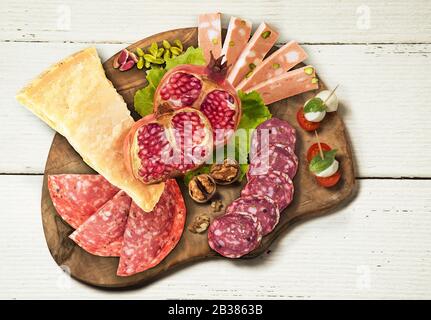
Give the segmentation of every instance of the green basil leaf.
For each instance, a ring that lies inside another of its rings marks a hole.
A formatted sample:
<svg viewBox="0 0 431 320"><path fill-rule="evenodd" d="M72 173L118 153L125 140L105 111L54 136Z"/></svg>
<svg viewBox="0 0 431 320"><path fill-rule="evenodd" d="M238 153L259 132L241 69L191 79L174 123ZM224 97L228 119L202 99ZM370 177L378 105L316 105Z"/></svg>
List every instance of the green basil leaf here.
<svg viewBox="0 0 431 320"><path fill-rule="evenodd" d="M319 112L324 111L326 110L326 106L324 104L323 100L319 98L314 98L312 99L311 99L305 104L304 109L304 113L315 112Z"/></svg>
<svg viewBox="0 0 431 320"><path fill-rule="evenodd" d="M335 159L335 155L337 151L337 149L333 149L329 151L323 151L324 156L322 160L320 153L314 157L311 161L309 165L309 170L314 173L319 173L331 166Z"/></svg>

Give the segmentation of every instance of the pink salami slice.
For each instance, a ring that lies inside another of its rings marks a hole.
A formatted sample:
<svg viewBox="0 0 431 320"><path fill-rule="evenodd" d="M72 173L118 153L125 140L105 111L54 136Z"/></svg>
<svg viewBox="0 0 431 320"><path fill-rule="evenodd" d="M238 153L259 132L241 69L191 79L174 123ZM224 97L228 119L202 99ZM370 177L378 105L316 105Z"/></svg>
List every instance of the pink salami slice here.
<svg viewBox="0 0 431 320"><path fill-rule="evenodd" d="M262 236L262 230L260 223L256 223L256 219L249 215L237 215L229 214L217 218L213 221L208 230L208 242L210 247L224 257L233 258L238 258L250 252L259 246Z"/></svg>
<svg viewBox="0 0 431 320"><path fill-rule="evenodd" d="M165 189L159 201L152 212L145 212L133 202L132 202L124 236L123 245L120 256L120 260L117 275L122 276L129 276L153 267L160 263L174 248L180 239L183 231L186 215L186 207L180 189L174 178L166 181L165 185Z"/></svg>
<svg viewBox="0 0 431 320"><path fill-rule="evenodd" d="M57 212L69 225L76 229L117 193L119 189L111 184L101 175L85 174L62 174L60 175L52 175L48 176L48 187L52 201Z"/></svg>
<svg viewBox="0 0 431 320"><path fill-rule="evenodd" d="M288 146L293 150L295 150L296 138L296 130L286 121L281 120L277 118L272 118L259 125L253 133L251 142L252 148L251 153L255 154L259 153L261 149L266 149L269 145L280 144Z"/></svg>
<svg viewBox="0 0 431 320"><path fill-rule="evenodd" d="M93 255L102 256L119 256L123 242L123 238L132 199L123 191L120 191L94 214L91 216L72 233L69 237L74 241L82 248Z"/></svg>
<svg viewBox="0 0 431 320"><path fill-rule="evenodd" d="M262 175L267 174L270 170L277 171L285 173L292 179L296 174L298 166L298 158L290 147L281 145L270 145L268 150L263 150L252 158L251 157L250 163L249 170L247 174L249 178L256 175Z"/></svg>
<svg viewBox="0 0 431 320"><path fill-rule="evenodd" d="M278 206L280 212L289 205L292 200L293 196L293 183L289 179L288 187L284 184L280 184L275 182L274 177L270 175L258 175L260 176L255 176L249 180L247 184L241 193L241 197L256 196L266 196L272 199Z"/></svg>
<svg viewBox="0 0 431 320"><path fill-rule="evenodd" d="M241 197L237 199L228 206L226 210L226 214L243 214L250 215L256 218L260 224L262 228L262 235L264 236L270 233L275 227L279 223L280 213L277 204L272 200L266 196L262 197Z"/></svg>

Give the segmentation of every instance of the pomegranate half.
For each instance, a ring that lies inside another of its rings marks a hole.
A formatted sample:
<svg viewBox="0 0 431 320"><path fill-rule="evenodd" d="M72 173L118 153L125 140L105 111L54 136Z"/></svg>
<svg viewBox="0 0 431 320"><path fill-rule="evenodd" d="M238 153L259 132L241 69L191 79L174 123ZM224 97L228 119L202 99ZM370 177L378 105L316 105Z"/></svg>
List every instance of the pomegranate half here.
<svg viewBox="0 0 431 320"><path fill-rule="evenodd" d="M221 63L223 56L216 60L212 57L210 62L207 66L187 65L181 65L172 69L164 75L155 93L154 100L154 105L155 113L163 113L165 109L170 109L177 110L186 107L190 107L201 111L208 119L213 130L213 138L214 146L217 147L226 144L237 128L241 115L241 102L234 87L226 80L227 67L226 63Z"/></svg>
<svg viewBox="0 0 431 320"><path fill-rule="evenodd" d="M153 114L145 117L136 122L129 132L125 139L124 148L124 155L127 167L132 174L138 179L146 184L156 183L183 174L200 166L206 161L211 154L212 146L212 130L208 120L201 111L191 108L183 108L178 110L160 115Z"/></svg>

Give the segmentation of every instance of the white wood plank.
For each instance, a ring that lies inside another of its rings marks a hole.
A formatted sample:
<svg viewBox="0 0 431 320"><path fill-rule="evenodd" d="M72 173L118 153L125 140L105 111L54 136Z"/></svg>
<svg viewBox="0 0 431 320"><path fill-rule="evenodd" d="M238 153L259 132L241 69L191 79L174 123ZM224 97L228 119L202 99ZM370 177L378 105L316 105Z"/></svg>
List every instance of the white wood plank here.
<svg viewBox="0 0 431 320"><path fill-rule="evenodd" d="M149 35L174 28L195 26L198 13L217 11L225 13L223 20L225 27L230 15L242 16L252 20L255 26L263 20L275 26L282 34L280 41L284 42L288 39L296 39L302 42L341 42L345 43L360 42L373 43L390 42L429 42L431 29L431 1L419 0L410 1L407 8L405 2L395 0L375 1L365 2L361 0L342 1L334 0L323 1L303 0L275 1L271 0L257 1L244 0L238 1L222 0L218 1L200 0L202 1L182 0L180 4L170 1L147 1L129 0L126 4L120 0L108 1L30 0L17 2L7 1L0 2L0 40L23 41L43 41L132 42Z"/></svg>
<svg viewBox="0 0 431 320"><path fill-rule="evenodd" d="M11 299L37 298L74 299L101 298L172 299L176 298L223 299L282 298L392 298L397 299L412 298L431 299L431 180L360 180L360 194L353 203L333 214L298 225L285 235L272 246L271 252L253 260L239 261L219 259L193 264L143 288L131 291L113 292L98 290L74 281L60 271L51 257L45 244L40 215L40 193L42 176L0 176L0 197L2 205L0 241L2 260L0 267L0 298Z"/></svg>
<svg viewBox="0 0 431 320"><path fill-rule="evenodd" d="M315 65L321 77L330 86L341 85L337 93L343 105L340 110L346 122L356 157L359 176L397 177L402 176L431 177L431 169L429 165L431 159L430 138L429 132L431 115L429 104L431 97L430 87L431 83L431 45L308 45L304 47L310 54L309 62ZM0 157L0 172L12 172L39 173L43 171L45 161L52 137L52 132L39 120L18 104L14 99L15 93L29 80L52 63L74 51L83 48L86 44L40 43L0 43L0 49L3 55L0 65L0 123L2 138L0 154L7 156ZM118 51L125 44L101 44L96 46L104 59Z"/></svg>

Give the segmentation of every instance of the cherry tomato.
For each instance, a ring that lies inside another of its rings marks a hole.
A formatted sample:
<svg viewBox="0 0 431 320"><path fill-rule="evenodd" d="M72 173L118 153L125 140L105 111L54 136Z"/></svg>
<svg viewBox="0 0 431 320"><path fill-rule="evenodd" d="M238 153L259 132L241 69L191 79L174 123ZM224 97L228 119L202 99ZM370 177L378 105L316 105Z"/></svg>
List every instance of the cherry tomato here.
<svg viewBox="0 0 431 320"><path fill-rule="evenodd" d="M336 185L339 181L341 177L341 173L339 169L336 173L331 176L327 177L316 177L317 182L322 186L328 188L333 186Z"/></svg>
<svg viewBox="0 0 431 320"><path fill-rule="evenodd" d="M320 123L318 122L314 122L308 121L305 117L303 110L303 108L300 108L297 113L297 120L299 124L304 130L308 131L312 131L316 130L320 127Z"/></svg>
<svg viewBox="0 0 431 320"><path fill-rule="evenodd" d="M314 143L316 144L311 145L307 153L307 159L309 163L314 157L320 153L318 143ZM324 143L320 143L321 147L323 151L330 151L331 149L332 148L328 145Z"/></svg>

